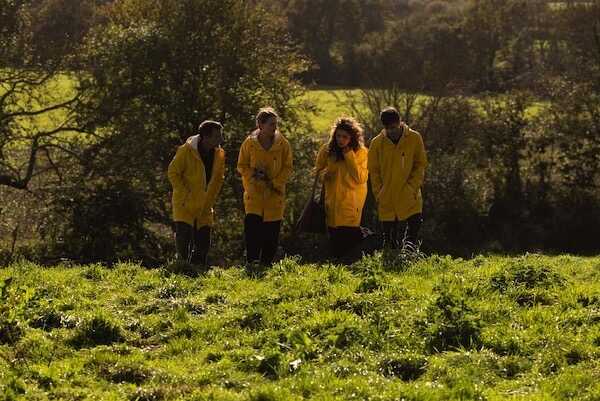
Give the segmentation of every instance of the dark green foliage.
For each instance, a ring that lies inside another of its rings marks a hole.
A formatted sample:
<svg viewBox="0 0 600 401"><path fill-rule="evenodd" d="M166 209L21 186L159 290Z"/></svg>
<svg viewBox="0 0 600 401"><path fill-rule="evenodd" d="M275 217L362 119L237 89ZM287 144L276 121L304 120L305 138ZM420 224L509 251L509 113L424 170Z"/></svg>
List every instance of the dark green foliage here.
<svg viewBox="0 0 600 401"><path fill-rule="evenodd" d="M382 374L388 377L397 377L404 381L411 381L416 380L425 373L427 366L427 359L421 355L413 355L409 354L407 355L401 355L396 358L387 359L381 362L380 367Z"/></svg>
<svg viewBox="0 0 600 401"><path fill-rule="evenodd" d="M588 295L580 294L577 298L577 303L584 307L591 307L600 306L600 296L596 295Z"/></svg>
<svg viewBox="0 0 600 401"><path fill-rule="evenodd" d="M24 288L14 286L12 276L5 279L0 279L0 344L15 344L23 335L25 331L23 314L27 300L32 296L33 290L27 290Z"/></svg>
<svg viewBox="0 0 600 401"><path fill-rule="evenodd" d="M478 314L465 302L465 298L461 294L451 290L452 289L443 287L437 289L437 297L427 308L427 315L426 319L423 323L426 346L428 351L432 353L436 353L460 348L471 349L477 349L481 343L480 335L481 331L481 324Z"/></svg>
<svg viewBox="0 0 600 401"><path fill-rule="evenodd" d="M514 292L514 296L515 302L519 305L523 307L531 307L537 305L549 305L553 303L553 300L547 291L539 291L519 290Z"/></svg>
<svg viewBox="0 0 600 401"><path fill-rule="evenodd" d="M215 363L220 361L223 357L224 356L220 353L208 353L206 357L206 361L210 363Z"/></svg>
<svg viewBox="0 0 600 401"><path fill-rule="evenodd" d="M532 368L532 363L530 359L521 357L513 356L508 356L500 360L498 364L499 375L508 379L513 379L518 378L518 376L526 373Z"/></svg>
<svg viewBox="0 0 600 401"><path fill-rule="evenodd" d="M365 344L367 339L367 334L359 327L352 324L340 324L332 329L327 337L331 345L339 349L345 349L355 345Z"/></svg>
<svg viewBox="0 0 600 401"><path fill-rule="evenodd" d="M68 319L66 319L62 312L52 307L48 307L40 310L33 316L29 323L31 327L37 328L48 331L58 328L63 327L69 327Z"/></svg>
<svg viewBox="0 0 600 401"><path fill-rule="evenodd" d="M342 310L346 311L351 312L361 317L365 317L372 312L375 307L374 303L371 299L366 299L360 296L354 296L354 297L338 299L331 307L335 310ZM364 283L364 281L360 284Z"/></svg>
<svg viewBox="0 0 600 401"><path fill-rule="evenodd" d="M175 274L179 274L190 277L196 277L208 271L207 267L191 264L186 261L178 259L166 265L166 270L170 272Z"/></svg>
<svg viewBox="0 0 600 401"><path fill-rule="evenodd" d="M209 294L206 298L206 302L209 304L223 304L227 302L227 301L226 297L222 294L214 293L216 294Z"/></svg>
<svg viewBox="0 0 600 401"><path fill-rule="evenodd" d="M70 344L76 347L92 347L100 345L107 345L123 341L124 339L124 333L120 326L109 317L102 313L98 313L80 323L75 332L73 337L70 340Z"/></svg>
<svg viewBox="0 0 600 401"><path fill-rule="evenodd" d="M490 281L491 288L502 293L506 292L510 289L517 287L521 287L529 289L539 288L544 289L548 289L554 286L561 286L565 281L565 279L548 267L531 264L517 259L517 262L500 271L493 275Z"/></svg>
<svg viewBox="0 0 600 401"><path fill-rule="evenodd" d="M259 329L263 327L264 318L262 310L252 310L240 318L239 323L240 327L246 329L254 330Z"/></svg>
<svg viewBox="0 0 600 401"><path fill-rule="evenodd" d="M274 352L269 354L264 357L259 358L259 363L257 369L257 371L266 377L273 380L278 378L282 363L282 356L279 352Z"/></svg>
<svg viewBox="0 0 600 401"><path fill-rule="evenodd" d="M13 320L0 319L0 344L13 344L17 342L21 338L24 333L24 329L21 322Z"/></svg>
<svg viewBox="0 0 600 401"><path fill-rule="evenodd" d="M359 285L356 291L359 293L369 293L380 290L384 287L384 283L382 277L378 275L373 274L363 279Z"/></svg>
<svg viewBox="0 0 600 401"><path fill-rule="evenodd" d="M111 362L99 367L99 376L114 383L130 383L139 385L152 378L153 372L139 363L131 361L121 362Z"/></svg>
<svg viewBox="0 0 600 401"><path fill-rule="evenodd" d="M177 298L181 298L187 295L187 289L183 286L182 282L175 280L168 280L163 286L158 289L157 294L158 298L163 299Z"/></svg>
<svg viewBox="0 0 600 401"><path fill-rule="evenodd" d="M144 256L147 264L151 264L162 257L162 247L159 239L145 229L144 223L148 213L149 195L132 187L129 181L118 180L95 184L80 183L68 188L63 187L54 199L53 209L51 219L47 221L44 231L48 239L52 241L51 252L60 255L67 255L84 263L101 260L113 263L119 260L135 259L140 255Z"/></svg>

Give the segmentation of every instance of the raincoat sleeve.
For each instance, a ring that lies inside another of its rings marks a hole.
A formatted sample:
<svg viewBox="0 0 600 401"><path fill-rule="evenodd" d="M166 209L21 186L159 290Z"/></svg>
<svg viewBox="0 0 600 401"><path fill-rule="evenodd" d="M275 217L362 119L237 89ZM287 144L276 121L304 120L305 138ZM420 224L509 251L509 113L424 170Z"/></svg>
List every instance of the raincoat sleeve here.
<svg viewBox="0 0 600 401"><path fill-rule="evenodd" d="M290 176L292 172L293 166L293 158L290 145L287 143L283 150L282 155L282 167L278 174L272 179L273 186L278 190L282 191Z"/></svg>
<svg viewBox="0 0 600 401"><path fill-rule="evenodd" d="M170 163L168 167L168 178L172 186L174 191L185 193L189 192L188 188L186 188L182 177L185 169L185 163L184 146L179 147L173 159Z"/></svg>
<svg viewBox="0 0 600 401"><path fill-rule="evenodd" d="M367 182L368 176L368 170L367 166L368 162L368 151L364 148L359 148L356 152L351 150L351 151L345 153L344 157L349 174L355 184L363 184Z"/></svg>
<svg viewBox="0 0 600 401"><path fill-rule="evenodd" d="M218 147L215 152L215 160L210 182L208 183L205 201L203 208L203 213L211 209L216 201L217 196L221 189L224 181L225 165L225 157L224 150Z"/></svg>
<svg viewBox="0 0 600 401"><path fill-rule="evenodd" d="M323 182L326 171L328 159L328 153L326 145L319 150L319 151L317 155L315 166L314 173L319 175L319 179L322 183Z"/></svg>
<svg viewBox="0 0 600 401"><path fill-rule="evenodd" d="M250 165L250 149L248 149L248 143L246 140L242 145L239 154L237 166L237 170L241 175L244 181L249 181L252 177L253 171Z"/></svg>
<svg viewBox="0 0 600 401"><path fill-rule="evenodd" d="M368 155L368 170L370 178L372 188L374 196L377 201L379 200L379 195L382 189L383 183L378 155L378 148L377 143L372 143Z"/></svg>

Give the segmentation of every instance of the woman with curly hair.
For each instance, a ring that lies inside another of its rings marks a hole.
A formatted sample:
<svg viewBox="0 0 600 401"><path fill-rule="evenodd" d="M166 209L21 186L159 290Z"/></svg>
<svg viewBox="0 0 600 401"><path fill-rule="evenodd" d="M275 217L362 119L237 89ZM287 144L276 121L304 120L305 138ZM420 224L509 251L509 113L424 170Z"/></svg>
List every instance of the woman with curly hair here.
<svg viewBox="0 0 600 401"><path fill-rule="evenodd" d="M367 186L368 172L367 167L368 151L364 144L362 128L357 121L349 117L341 117L336 120L332 128L329 142L320 149L317 157L315 169L325 188L325 206L331 250L334 257L339 258L346 256L360 244L362 237L360 226L362 211L367 195Z"/></svg>

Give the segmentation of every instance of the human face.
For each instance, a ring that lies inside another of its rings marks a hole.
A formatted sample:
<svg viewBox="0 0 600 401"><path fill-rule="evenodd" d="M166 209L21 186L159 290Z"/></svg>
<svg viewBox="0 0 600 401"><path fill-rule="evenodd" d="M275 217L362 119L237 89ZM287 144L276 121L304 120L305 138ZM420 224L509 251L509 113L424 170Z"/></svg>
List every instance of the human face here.
<svg viewBox="0 0 600 401"><path fill-rule="evenodd" d="M351 134L346 131L342 129L337 129L335 132L335 136L336 142L339 148L342 149L346 148L349 144L351 140Z"/></svg>
<svg viewBox="0 0 600 401"><path fill-rule="evenodd" d="M206 136L203 138L202 143L205 149L211 149L216 147L220 145L223 141L223 137L222 130L220 129L213 129L210 135Z"/></svg>
<svg viewBox="0 0 600 401"><path fill-rule="evenodd" d="M265 135L269 136L273 136L275 133L277 129L277 118L275 117L270 117L267 121L263 123L259 123L259 128L261 132Z"/></svg>
<svg viewBox="0 0 600 401"><path fill-rule="evenodd" d="M396 137L400 136L402 133L400 121L395 123L389 124L385 126L384 127L386 131L386 132L389 136Z"/></svg>

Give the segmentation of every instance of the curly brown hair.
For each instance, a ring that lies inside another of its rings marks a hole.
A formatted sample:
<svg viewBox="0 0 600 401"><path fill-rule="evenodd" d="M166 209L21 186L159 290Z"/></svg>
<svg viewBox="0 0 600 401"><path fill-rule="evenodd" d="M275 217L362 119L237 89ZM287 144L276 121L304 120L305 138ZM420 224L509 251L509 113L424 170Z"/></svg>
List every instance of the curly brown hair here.
<svg viewBox="0 0 600 401"><path fill-rule="evenodd" d="M343 160L344 158L342 149L337 144L335 136L336 131L339 129L346 131L352 137L348 146L356 152L364 143L363 131L362 127L358 121L351 117L339 117L335 122L332 127L328 146L329 154L336 157L336 160Z"/></svg>

